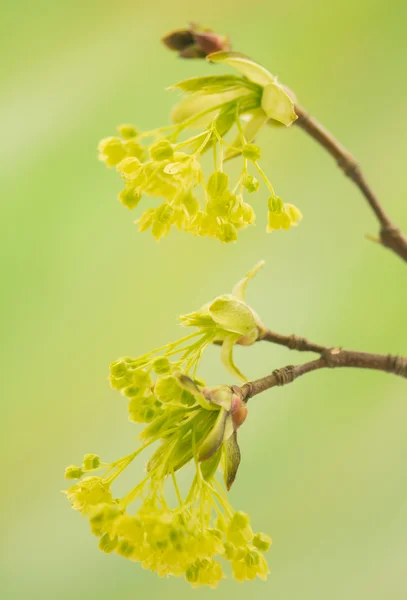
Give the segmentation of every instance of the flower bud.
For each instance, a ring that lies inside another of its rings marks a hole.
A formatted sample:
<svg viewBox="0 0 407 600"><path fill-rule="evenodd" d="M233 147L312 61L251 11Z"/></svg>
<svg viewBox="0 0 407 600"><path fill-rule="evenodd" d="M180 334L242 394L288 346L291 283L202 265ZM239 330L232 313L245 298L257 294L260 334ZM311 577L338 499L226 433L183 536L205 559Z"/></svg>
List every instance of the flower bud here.
<svg viewBox="0 0 407 600"><path fill-rule="evenodd" d="M172 159L174 154L174 149L172 144L167 140L163 139L151 145L149 150L152 160L158 161L162 161L168 159Z"/></svg>
<svg viewBox="0 0 407 600"><path fill-rule="evenodd" d="M81 467L73 465L66 467L65 472L65 478L68 479L79 479L84 473Z"/></svg>
<svg viewBox="0 0 407 600"><path fill-rule="evenodd" d="M249 174L246 174L242 182L243 185L246 190L250 193L256 192L258 190L260 183L255 177Z"/></svg>
<svg viewBox="0 0 407 600"><path fill-rule="evenodd" d="M98 455L94 454L85 454L82 465L84 471L88 471L93 469L97 469L100 465L100 458Z"/></svg>
<svg viewBox="0 0 407 600"><path fill-rule="evenodd" d="M116 167L117 171L121 174L123 178L130 181L136 179L140 173L142 169L142 165L139 159L135 157L127 157L122 160Z"/></svg>
<svg viewBox="0 0 407 600"><path fill-rule="evenodd" d="M124 188L119 194L119 199L122 204L130 210L131 210L137 207L142 197L142 195L132 188Z"/></svg>
<svg viewBox="0 0 407 600"><path fill-rule="evenodd" d="M242 148L242 153L243 157L254 162L258 161L260 159L261 155L261 151L260 147L254 144L247 144Z"/></svg>
<svg viewBox="0 0 407 600"><path fill-rule="evenodd" d="M110 553L114 551L117 546L118 542L118 537L115 537L111 538L109 534L105 533L101 538L99 542L99 549L106 553Z"/></svg>
<svg viewBox="0 0 407 600"><path fill-rule="evenodd" d="M111 167L115 166L125 157L126 153L122 142L119 138L113 137L109 137L102 140L101 141L98 146L99 160L105 162L106 166Z"/></svg>
<svg viewBox="0 0 407 600"><path fill-rule="evenodd" d="M207 190L209 195L214 198L221 195L228 189L229 181L229 177L224 173L219 171L212 174L209 178L207 184Z"/></svg>
<svg viewBox="0 0 407 600"><path fill-rule="evenodd" d="M164 357L159 357L154 360L152 364L154 371L158 374L164 374L169 372L171 368L170 362L169 362L168 358Z"/></svg>
<svg viewBox="0 0 407 600"><path fill-rule="evenodd" d="M138 131L137 130L133 125L129 124L122 124L117 127L117 130L120 135L123 139L128 140L137 136L138 135Z"/></svg>
<svg viewBox="0 0 407 600"><path fill-rule="evenodd" d="M259 550L262 552L267 552L271 546L272 542L271 538L267 535L263 533L257 533L254 537L252 541L253 545Z"/></svg>

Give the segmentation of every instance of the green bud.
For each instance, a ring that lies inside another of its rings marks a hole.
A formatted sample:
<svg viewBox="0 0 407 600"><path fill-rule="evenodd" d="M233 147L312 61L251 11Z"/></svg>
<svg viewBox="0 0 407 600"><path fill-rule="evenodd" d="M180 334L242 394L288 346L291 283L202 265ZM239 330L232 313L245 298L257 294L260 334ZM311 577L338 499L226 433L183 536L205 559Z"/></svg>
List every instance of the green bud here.
<svg viewBox="0 0 407 600"><path fill-rule="evenodd" d="M143 196L133 188L124 188L119 194L119 199L122 204L130 210L136 208L140 201Z"/></svg>
<svg viewBox="0 0 407 600"><path fill-rule="evenodd" d="M242 153L243 157L254 162L258 161L260 159L261 155L261 151L260 147L254 144L247 144L242 148Z"/></svg>
<svg viewBox="0 0 407 600"><path fill-rule="evenodd" d="M223 223L220 228L219 235L219 240L225 243L235 242L237 239L237 231L235 227L235 226L230 223Z"/></svg>
<svg viewBox="0 0 407 600"><path fill-rule="evenodd" d="M237 529L235 530L243 529L248 526L250 522L248 514L241 511L237 511L233 516L232 520L230 525L231 529Z"/></svg>
<svg viewBox="0 0 407 600"><path fill-rule="evenodd" d="M122 142L119 138L113 137L102 139L98 147L99 155L99 159L105 163L109 167L115 166L125 157L126 153Z"/></svg>
<svg viewBox="0 0 407 600"><path fill-rule="evenodd" d="M94 454L85 454L82 465L84 471L88 471L93 469L97 469L100 465L100 458L98 455Z"/></svg>
<svg viewBox="0 0 407 600"><path fill-rule="evenodd" d="M133 125L129 124L122 124L117 127L117 130L120 135L123 139L128 140L137 136L138 135L138 131L137 130Z"/></svg>
<svg viewBox="0 0 407 600"><path fill-rule="evenodd" d="M109 534L105 533L101 538L99 542L99 549L106 553L110 553L116 549L118 542L118 537L115 537L111 538Z"/></svg>
<svg viewBox="0 0 407 600"><path fill-rule="evenodd" d="M164 374L170 371L171 367L169 360L165 357L159 357L154 360L152 364L154 371L158 374Z"/></svg>
<svg viewBox="0 0 407 600"><path fill-rule="evenodd" d="M198 580L199 572L199 568L196 564L192 564L187 567L185 574L185 579L190 583L196 583Z"/></svg>
<svg viewBox="0 0 407 600"><path fill-rule="evenodd" d="M152 160L161 161L169 159L173 159L174 151L173 145L169 141L164 139L157 142L151 145L149 149L150 155Z"/></svg>
<svg viewBox="0 0 407 600"><path fill-rule="evenodd" d="M130 181L136 179L139 175L142 169L142 165L139 159L133 156L133 157L130 156L125 158L117 165L116 170L121 174L123 178Z"/></svg>
<svg viewBox="0 0 407 600"><path fill-rule="evenodd" d="M242 183L245 189L250 193L256 192L259 189L260 183L255 177L249 174L246 174L244 178Z"/></svg>
<svg viewBox="0 0 407 600"><path fill-rule="evenodd" d="M68 466L65 470L65 478L68 479L79 479L84 473L81 467L76 466L74 465L70 465L72 466Z"/></svg>
<svg viewBox="0 0 407 600"><path fill-rule="evenodd" d="M262 552L267 552L271 546L272 542L271 538L267 535L263 533L257 533L254 537L252 541L253 545L259 550Z"/></svg>
<svg viewBox="0 0 407 600"><path fill-rule="evenodd" d="M229 176L222 172L215 172L209 177L207 185L207 190L209 195L214 198L218 196L223 194L228 188L229 182Z"/></svg>
<svg viewBox="0 0 407 600"><path fill-rule="evenodd" d="M276 196L273 196L269 198L268 203L268 207L270 211L277 212L281 212L283 208L284 204L281 198Z"/></svg>
<svg viewBox="0 0 407 600"><path fill-rule="evenodd" d="M110 373L115 377L123 377L127 372L127 367L124 361L122 360L118 360L111 363L110 368Z"/></svg>
<svg viewBox="0 0 407 600"><path fill-rule="evenodd" d="M260 556L258 552L256 551L249 551L245 556L245 563L246 563L248 567L257 566L260 562Z"/></svg>

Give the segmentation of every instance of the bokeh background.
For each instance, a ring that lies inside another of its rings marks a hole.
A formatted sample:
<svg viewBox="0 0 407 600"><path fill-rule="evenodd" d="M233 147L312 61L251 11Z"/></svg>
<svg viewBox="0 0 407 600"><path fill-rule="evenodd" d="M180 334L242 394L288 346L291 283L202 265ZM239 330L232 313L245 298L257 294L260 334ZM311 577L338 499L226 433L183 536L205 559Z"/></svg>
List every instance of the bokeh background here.
<svg viewBox="0 0 407 600"><path fill-rule="evenodd" d="M127 422L126 403L107 384L108 364L121 355L136 355L178 336L177 316L226 291L262 257L268 264L249 289L248 300L273 330L304 335L323 343L387 353L407 353L407 298L406 267L396 256L363 238L378 228L362 198L319 147L298 129L265 132L261 139L266 169L282 198L298 205L305 215L301 226L288 233L266 235L266 191L257 201L258 226L242 232L238 243L229 246L176 233L157 244L150 234L138 234L131 214L116 199L121 180L96 161L97 140L113 133L118 122L133 122L143 129L167 123L174 96L163 88L185 77L212 72L215 66L178 60L159 43L160 35L193 19L230 34L236 48L259 60L295 91L303 104L342 140L362 162L370 181L395 221L407 229L405 166L407 147L405 100L407 93L405 27L407 4L402 0L368 0L267 2L258 0L152 1L5 0L0 23L1 87L0 101L1 237L1 443L2 597L8 600L31 598L106 600L156 597L183 600L193 592L183 580L164 580L119 557L102 555L87 526L62 495L64 466L79 461L85 452L98 452L108 460L129 452L136 442L137 427ZM244 460L231 496L232 504L251 513L255 528L272 533L274 543L269 555L272 572L267 583L238 584L227 579L215 593L203 588L193 593L201 597L293 600L406 598L407 510L407 390L405 381L382 373L333 371L311 375L289 387L264 393L250 404L250 417L239 434ZM237 358L252 379L302 358L283 348L262 345L238 349ZM211 384L234 383L219 364L218 348L212 348L200 372Z"/></svg>

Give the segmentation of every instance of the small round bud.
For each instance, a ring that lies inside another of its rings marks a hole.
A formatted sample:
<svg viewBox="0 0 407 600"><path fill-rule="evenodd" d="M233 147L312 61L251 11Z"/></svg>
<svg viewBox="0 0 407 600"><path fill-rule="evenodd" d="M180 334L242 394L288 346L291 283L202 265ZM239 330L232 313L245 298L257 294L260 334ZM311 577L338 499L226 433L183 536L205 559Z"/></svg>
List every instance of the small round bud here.
<svg viewBox="0 0 407 600"><path fill-rule="evenodd" d="M120 135L123 139L128 140L137 136L138 135L138 131L137 130L133 125L129 124L122 124L117 127L117 130Z"/></svg>
<svg viewBox="0 0 407 600"><path fill-rule="evenodd" d="M282 211L284 206L283 202L281 198L276 196L273 196L269 198L268 203L268 207L270 211L276 212L280 212Z"/></svg>
<svg viewBox="0 0 407 600"><path fill-rule="evenodd" d="M263 533L257 533L254 537L252 541L253 545L259 550L262 552L267 552L271 546L272 542L271 538L267 535Z"/></svg>
<svg viewBox="0 0 407 600"><path fill-rule="evenodd" d="M122 360L118 360L111 363L110 368L110 373L115 377L120 377L124 376L127 372L127 367L124 361Z"/></svg>
<svg viewBox="0 0 407 600"><path fill-rule="evenodd" d="M174 149L172 144L167 140L163 139L151 145L149 150L152 160L161 161L173 158L174 153Z"/></svg>
<svg viewBox="0 0 407 600"><path fill-rule="evenodd" d="M115 166L125 157L126 153L122 142L119 138L113 137L102 139L98 146L99 155L99 159L104 162L105 162L106 166L111 167Z"/></svg>
<svg viewBox="0 0 407 600"><path fill-rule="evenodd" d="M136 208L140 201L142 197L140 193L138 193L135 189L129 188L124 188L119 194L119 200L123 205L130 210Z"/></svg>
<svg viewBox="0 0 407 600"><path fill-rule="evenodd" d="M88 471L93 469L97 469L100 465L100 458L98 455L94 454L85 454L82 465L84 471Z"/></svg>
<svg viewBox="0 0 407 600"><path fill-rule="evenodd" d="M236 511L233 517L230 525L231 529L242 529L248 526L250 522L248 514L241 511Z"/></svg>
<svg viewBox="0 0 407 600"><path fill-rule="evenodd" d="M135 157L127 157L122 160L116 167L117 171L121 174L123 178L130 181L136 179L139 175L142 169L142 165L139 159Z"/></svg>
<svg viewBox="0 0 407 600"><path fill-rule="evenodd" d="M99 542L99 549L106 553L110 553L114 551L117 546L118 542L118 538L116 537L111 538L109 534L105 533L101 538Z"/></svg>
<svg viewBox="0 0 407 600"><path fill-rule="evenodd" d="M170 362L169 362L168 358L164 357L159 357L154 360L152 364L154 371L158 374L164 374L169 372L171 368Z"/></svg>
<svg viewBox="0 0 407 600"><path fill-rule="evenodd" d="M254 144L246 144L243 148L242 153L243 157L254 162L258 161L260 159L261 155L261 151L260 147Z"/></svg>
<svg viewBox="0 0 407 600"><path fill-rule="evenodd" d="M65 478L68 479L79 479L84 473L81 467L73 465L66 467L65 472Z"/></svg>
<svg viewBox="0 0 407 600"><path fill-rule="evenodd" d="M249 174L246 174L242 182L244 188L250 193L256 192L259 189L260 183L255 177Z"/></svg>
<svg viewBox="0 0 407 600"><path fill-rule="evenodd" d="M214 198L223 194L228 188L229 183L229 179L228 175L222 172L215 172L209 177L207 185L207 190L209 195Z"/></svg>

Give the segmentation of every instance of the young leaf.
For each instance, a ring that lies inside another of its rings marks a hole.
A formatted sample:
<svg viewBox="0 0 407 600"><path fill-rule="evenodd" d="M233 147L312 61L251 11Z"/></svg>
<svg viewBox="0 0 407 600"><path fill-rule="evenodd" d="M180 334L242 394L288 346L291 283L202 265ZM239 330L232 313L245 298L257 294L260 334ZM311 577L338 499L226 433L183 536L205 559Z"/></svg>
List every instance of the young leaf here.
<svg viewBox="0 0 407 600"><path fill-rule="evenodd" d="M251 81L263 87L275 82L275 77L266 69L243 54L232 52L224 52L211 53L207 58L210 62L219 63L223 63L234 68L240 72Z"/></svg>
<svg viewBox="0 0 407 600"><path fill-rule="evenodd" d="M236 477L237 472L240 464L241 459L241 455L239 446L237 440L237 432L235 432L224 443L225 460L224 465L224 479L227 490L229 491Z"/></svg>

